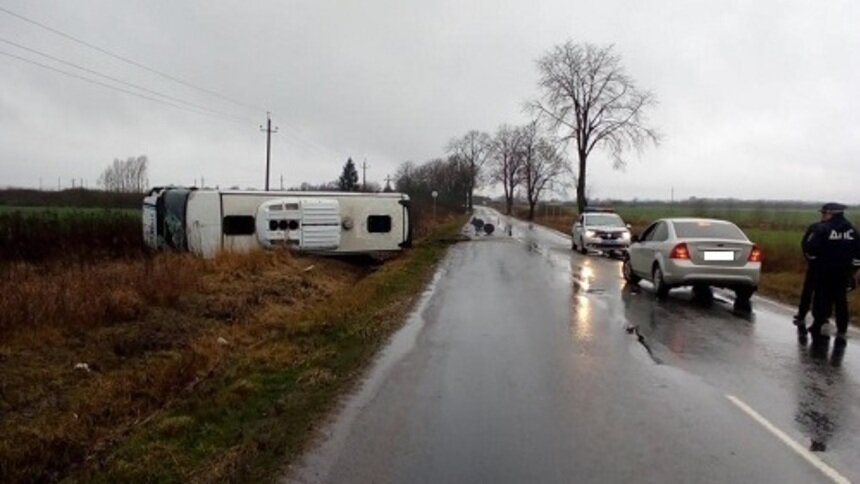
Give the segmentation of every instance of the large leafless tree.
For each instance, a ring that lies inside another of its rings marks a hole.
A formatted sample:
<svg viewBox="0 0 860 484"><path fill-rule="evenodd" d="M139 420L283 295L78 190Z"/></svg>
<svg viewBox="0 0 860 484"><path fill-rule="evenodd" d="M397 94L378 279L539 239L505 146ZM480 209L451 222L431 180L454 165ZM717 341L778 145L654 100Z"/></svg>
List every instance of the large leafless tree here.
<svg viewBox="0 0 860 484"><path fill-rule="evenodd" d="M462 137L453 139L448 144L447 151L449 154L464 163L468 179L466 206L470 212L473 208L473 198L474 190L480 185L482 170L489 157L492 146L492 138L486 133L475 130L471 130Z"/></svg>
<svg viewBox="0 0 860 484"><path fill-rule="evenodd" d="M520 129L503 124L497 131L493 140L491 154L492 169L490 174L492 181L502 184L504 193L506 214L511 215L516 190L521 182L522 148L522 134Z"/></svg>
<svg viewBox="0 0 860 484"><path fill-rule="evenodd" d="M520 128L520 148L521 156L520 177L529 207L528 220L534 220L535 208L543 193L552 183L559 182L568 169L566 161L555 143L540 134L537 120Z"/></svg>
<svg viewBox="0 0 860 484"><path fill-rule="evenodd" d="M551 49L538 60L540 98L528 104L530 108L548 122L550 127L561 134L561 140L575 145L578 164L576 180L578 210L582 213L587 203L586 171L589 155L597 148L606 149L613 158L615 169L625 166L624 154L632 149L640 152L649 143L657 144L660 140L657 131L648 126L646 112L657 102L650 91L638 89L634 81L623 69L620 56L615 53L612 46L599 46L568 41Z"/></svg>

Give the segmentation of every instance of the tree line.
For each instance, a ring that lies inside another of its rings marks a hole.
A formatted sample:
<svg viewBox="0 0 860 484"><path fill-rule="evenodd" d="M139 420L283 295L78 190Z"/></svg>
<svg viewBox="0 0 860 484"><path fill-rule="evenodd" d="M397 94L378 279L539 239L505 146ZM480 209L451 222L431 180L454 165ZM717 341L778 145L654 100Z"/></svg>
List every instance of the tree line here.
<svg viewBox="0 0 860 484"><path fill-rule="evenodd" d="M437 193L436 202L457 209L472 209L475 190L490 185L502 187L506 213L511 214L515 198L525 199L529 207L529 218L533 219L536 205L546 193L563 187L572 180L576 188L577 208L582 213L588 202L587 174L589 157L598 149L608 153L615 168L622 168L630 151L640 152L650 144L658 144L661 135L648 125L647 112L657 101L650 91L640 89L624 69L614 47L568 41L550 49L537 60L538 80L538 96L524 104L531 120L523 125L502 124L492 134L475 129L450 140L445 149L445 156L421 163L405 162L395 171L394 186L359 183L359 174L351 158L347 160L337 180L319 185L305 183L293 189L331 191L389 191L393 189L406 193L419 202L431 202L433 192ZM145 155L112 162L101 175L98 182L107 192L141 192L146 190L148 161ZM565 154L569 149L576 158L572 163Z"/></svg>
<svg viewBox="0 0 860 484"><path fill-rule="evenodd" d="M623 68L620 56L614 52L614 47L568 41L552 48L537 60L539 96L525 104L525 110L532 119L521 127L503 124L492 135L475 129L451 140L446 147L446 157L419 164L408 162L401 165L395 177L396 189L425 200L434 190L438 192L438 202L472 210L475 190L486 185L502 186L506 214L511 214L515 198L525 199L529 208L528 218L533 220L536 205L547 192L566 186L571 179L576 187L577 209L582 213L588 202L587 168L590 155L598 149L608 152L616 169L624 168L629 151L641 152L648 144L659 144L660 134L648 125L647 112L657 101L650 91L639 89ZM575 156L573 167L565 153L569 148Z"/></svg>
<svg viewBox="0 0 860 484"><path fill-rule="evenodd" d="M420 201L428 201L433 191L437 192L437 203L455 208L473 209L474 190L488 184L501 184L504 188L506 211L510 214L515 197L521 194L529 204L529 216L533 218L535 206L546 191L564 183L563 177L567 172L567 164L557 142L540 131L537 121L521 126L501 125L493 135L475 130L451 140L446 147L447 156L419 164L412 162L402 163L395 175L395 188Z"/></svg>

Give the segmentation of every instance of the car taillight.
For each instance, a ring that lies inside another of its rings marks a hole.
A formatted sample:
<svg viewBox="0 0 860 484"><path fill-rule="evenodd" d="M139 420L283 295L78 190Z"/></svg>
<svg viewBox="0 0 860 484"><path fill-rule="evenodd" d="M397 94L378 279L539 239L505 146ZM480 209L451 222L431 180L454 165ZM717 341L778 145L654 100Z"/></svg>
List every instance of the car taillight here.
<svg viewBox="0 0 860 484"><path fill-rule="evenodd" d="M670 255L670 258L675 259L690 260L690 255L688 247L686 243L680 243L673 248Z"/></svg>
<svg viewBox="0 0 860 484"><path fill-rule="evenodd" d="M763 252L757 245L753 245L749 255L748 262L763 262Z"/></svg>

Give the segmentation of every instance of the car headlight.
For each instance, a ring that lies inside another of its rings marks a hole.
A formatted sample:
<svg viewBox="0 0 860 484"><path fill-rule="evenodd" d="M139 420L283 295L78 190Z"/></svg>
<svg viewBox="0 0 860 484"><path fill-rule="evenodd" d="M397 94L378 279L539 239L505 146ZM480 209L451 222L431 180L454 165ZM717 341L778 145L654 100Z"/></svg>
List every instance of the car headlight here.
<svg viewBox="0 0 860 484"><path fill-rule="evenodd" d="M587 238L588 237L594 237L596 236L596 232L593 230L586 230L585 234Z"/></svg>
<svg viewBox="0 0 860 484"><path fill-rule="evenodd" d="M622 239L625 240L630 240L631 238L631 233L628 231L626 231L622 233Z"/></svg>

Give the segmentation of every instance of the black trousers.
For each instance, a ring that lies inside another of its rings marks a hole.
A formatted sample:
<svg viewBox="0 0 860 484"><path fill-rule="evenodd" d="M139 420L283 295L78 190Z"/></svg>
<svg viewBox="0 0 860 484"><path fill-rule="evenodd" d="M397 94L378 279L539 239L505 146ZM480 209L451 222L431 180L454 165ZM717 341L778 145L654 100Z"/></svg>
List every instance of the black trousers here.
<svg viewBox="0 0 860 484"><path fill-rule="evenodd" d="M847 300L847 290L848 274L832 274L822 270L818 275L813 290L813 305L812 310L814 319L813 328L818 330L826 323L835 310L835 318L838 332L844 334L847 330L849 319Z"/></svg>
<svg viewBox="0 0 860 484"><path fill-rule="evenodd" d="M800 301L797 314L800 319L803 319L808 313L811 307L814 288L816 283L816 268L808 263L806 272Z"/></svg>

